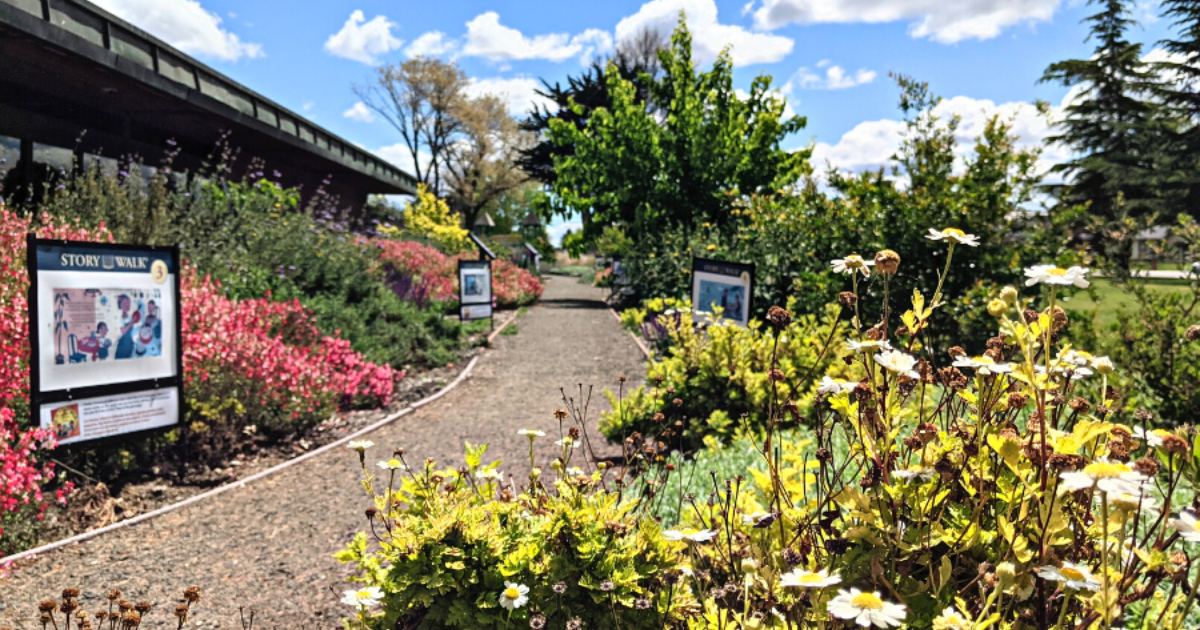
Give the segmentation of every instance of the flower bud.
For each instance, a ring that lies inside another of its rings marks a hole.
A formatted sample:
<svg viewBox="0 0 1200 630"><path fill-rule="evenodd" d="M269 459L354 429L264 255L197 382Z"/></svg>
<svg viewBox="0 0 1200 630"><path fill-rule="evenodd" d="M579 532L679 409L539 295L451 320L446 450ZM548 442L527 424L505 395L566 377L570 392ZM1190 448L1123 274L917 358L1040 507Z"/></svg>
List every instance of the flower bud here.
<svg viewBox="0 0 1200 630"><path fill-rule="evenodd" d="M1012 286L1005 286L1000 293L1000 299L1009 305L1014 305L1017 303L1019 295L1016 289Z"/></svg>
<svg viewBox="0 0 1200 630"><path fill-rule="evenodd" d="M1004 301L999 299L995 299L990 301L987 307L988 313L994 317L998 317L1004 314L1008 309L1008 304Z"/></svg>
<svg viewBox="0 0 1200 630"><path fill-rule="evenodd" d="M741 570L745 573L755 573L758 567L757 563L755 559L751 557L747 557L742 559L741 564Z"/></svg>
<svg viewBox="0 0 1200 630"><path fill-rule="evenodd" d="M1200 339L1200 324L1195 325L1191 325L1186 329L1185 336L1188 341L1195 341Z"/></svg>
<svg viewBox="0 0 1200 630"><path fill-rule="evenodd" d="M1099 357L1092 360L1092 365L1096 372L1100 374L1105 375L1113 373L1115 369L1115 366L1109 357L1103 356L1104 357Z"/></svg>

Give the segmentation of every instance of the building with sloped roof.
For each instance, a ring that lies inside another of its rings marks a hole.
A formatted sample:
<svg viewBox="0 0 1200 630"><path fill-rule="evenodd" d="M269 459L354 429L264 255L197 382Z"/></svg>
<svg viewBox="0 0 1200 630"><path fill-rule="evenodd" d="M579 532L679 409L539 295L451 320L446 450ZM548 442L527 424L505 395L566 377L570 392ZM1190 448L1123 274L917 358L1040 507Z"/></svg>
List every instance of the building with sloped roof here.
<svg viewBox="0 0 1200 630"><path fill-rule="evenodd" d="M283 186L298 186L306 199L320 189L339 197L341 206L362 207L369 194L414 194L417 181L409 174L333 134L94 5L82 0L0 0L0 181L6 182L1 197L50 173L67 173L96 164L116 172L135 163L134 155L146 169L162 163L169 151L178 151L172 166L176 178L199 171L223 140L239 154L231 177L246 176L254 158L261 160Z"/></svg>

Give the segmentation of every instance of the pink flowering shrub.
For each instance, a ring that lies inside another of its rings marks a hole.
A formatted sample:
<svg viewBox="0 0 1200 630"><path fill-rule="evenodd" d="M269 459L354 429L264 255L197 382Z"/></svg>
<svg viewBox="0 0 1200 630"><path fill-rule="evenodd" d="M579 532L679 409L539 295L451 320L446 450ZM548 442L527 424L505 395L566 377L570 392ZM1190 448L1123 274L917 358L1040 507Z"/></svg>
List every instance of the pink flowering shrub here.
<svg viewBox="0 0 1200 630"><path fill-rule="evenodd" d="M413 241L380 240L379 244L381 251L380 261L429 284L429 298L436 301L448 301L456 299L458 290L457 281L457 265L459 259L474 259L474 255L466 254L448 256L431 246ZM543 285L533 274L508 260L500 258L492 263L495 305L502 307L520 306L536 301L543 293Z"/></svg>
<svg viewBox="0 0 1200 630"><path fill-rule="evenodd" d="M270 430L282 430L315 423L338 407L352 405L356 400L374 405L384 404L392 395L397 374L390 366L380 366L364 360L345 340L322 335L309 312L296 300L276 303L267 299L234 301L224 296L217 282L189 271L183 277L183 327L186 394L201 415L235 425L254 424Z"/></svg>
<svg viewBox="0 0 1200 630"><path fill-rule="evenodd" d="M56 446L52 434L32 425L28 418L28 357L29 353L27 309L28 276L26 271L25 244L26 232L33 231L43 238L95 241L112 241L111 236L103 226L96 230L88 230L76 224L58 223L46 213L35 219L19 216L0 204L0 537L5 534L4 523L14 517L19 520L32 513L40 521L47 506L42 487L54 479L54 464L48 461L48 452ZM56 499L61 503L72 486L68 482L56 489Z"/></svg>

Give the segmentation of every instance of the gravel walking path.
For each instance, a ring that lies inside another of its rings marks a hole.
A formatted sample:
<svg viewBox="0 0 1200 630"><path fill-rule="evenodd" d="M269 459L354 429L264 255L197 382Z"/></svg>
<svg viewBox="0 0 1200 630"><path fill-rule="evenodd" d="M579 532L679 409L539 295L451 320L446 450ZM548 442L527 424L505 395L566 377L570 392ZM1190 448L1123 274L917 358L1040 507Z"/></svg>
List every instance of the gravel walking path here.
<svg viewBox="0 0 1200 630"><path fill-rule="evenodd" d="M43 556L0 582L0 626L38 630L36 602L58 595L64 587L80 587L85 610L100 610L106 589L119 588L130 601L146 600L156 605L143 627L174 627L171 612L182 589L196 583L205 594L188 626L238 627L238 607L255 611L255 628L340 628L345 608L338 601L347 570L330 557L366 523L362 511L369 503L357 481L361 478L356 456L339 448L260 481L152 520ZM591 419L608 406L599 392L626 375L633 387L643 378L642 355L602 302L603 293L572 278L550 277L542 301L514 322L518 334L497 336L495 347L483 354L470 377L444 397L370 435L377 457L403 446L410 464L433 456L440 464L459 465L464 441L491 444L487 458L505 460L501 469L519 476L528 471L527 439L516 434L520 428L535 428L557 434L553 410L562 406L559 388L595 385ZM537 456L541 465L553 457L553 440L545 439Z"/></svg>

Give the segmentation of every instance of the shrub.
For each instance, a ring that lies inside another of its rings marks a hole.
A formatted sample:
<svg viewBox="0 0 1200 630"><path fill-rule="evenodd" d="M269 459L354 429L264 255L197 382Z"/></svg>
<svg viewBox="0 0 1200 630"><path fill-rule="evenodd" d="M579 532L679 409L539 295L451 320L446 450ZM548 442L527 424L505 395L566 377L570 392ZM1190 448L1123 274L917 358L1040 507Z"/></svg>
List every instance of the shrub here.
<svg viewBox="0 0 1200 630"><path fill-rule="evenodd" d="M679 614L687 599L665 584L666 570L677 563L677 554L652 519L638 517L637 505L624 500L619 492L602 491L601 472L572 471L568 447L552 482L536 472L527 491L517 494L505 485L496 463L481 463L487 447L467 447L466 467L438 470L430 460L414 471L402 464L403 456L378 464L379 476L371 473L359 443L365 486L375 505L367 513L378 549L363 532L336 558L355 565L363 590L347 591L345 602L358 607L360 620L369 628L448 628L571 627L586 618L588 628L659 628ZM368 614L370 605L382 601L383 614Z"/></svg>
<svg viewBox="0 0 1200 630"><path fill-rule="evenodd" d="M82 227L77 223L61 223L45 213L36 218L18 216L0 203L0 481L0 554L5 554L27 545L36 535L30 528L41 520L47 505L43 488L55 480L54 465L48 454L55 446L54 436L30 421L28 403L28 296L29 284L25 266L26 234L32 231L42 238L94 241L111 241L111 236L103 226L94 231ZM55 491L55 498L61 502L72 485L64 482Z"/></svg>
<svg viewBox="0 0 1200 630"><path fill-rule="evenodd" d="M1200 276L1191 275L1180 290L1164 290L1117 273L1105 273L1115 281L1114 285L1132 295L1133 307L1118 310L1116 323L1111 330L1095 331L1099 344L1121 365L1127 368L1125 376L1133 387L1130 393L1157 415L1164 424L1177 425L1194 422L1200 411L1200 344L1194 343L1200 336ZM1200 259L1200 226L1189 215L1180 215L1178 224L1172 231L1185 260Z"/></svg>
<svg viewBox="0 0 1200 630"><path fill-rule="evenodd" d="M670 423L681 422L677 446L689 451L710 440L724 444L743 431L755 436L766 427L773 391L798 414L807 412L816 389L804 375L825 375L838 359L836 351L821 352L832 342L840 342L844 333L837 320L840 310L832 306L821 316L800 316L789 323L784 333L776 338L761 322L754 319L746 329L719 319L703 330L695 325L690 303L683 301L649 301L652 311L667 305L669 312L654 316L656 341L667 348L647 363L647 385L640 386L624 397L606 390L612 411L602 413L599 429L611 442L620 442L634 433L651 436ZM647 325L643 310L624 316L627 326ZM768 375L773 366L787 377L781 381L771 381Z"/></svg>
<svg viewBox="0 0 1200 630"><path fill-rule="evenodd" d="M440 250L448 252L459 252L469 246L468 231L461 227L459 217L451 213L446 202L440 199L423 184L419 184L416 199L408 204L403 215L404 229L386 227L380 230L389 237L408 236L433 242Z"/></svg>
<svg viewBox="0 0 1200 630"><path fill-rule="evenodd" d="M474 259L469 253L447 256L434 247L413 241L378 240L381 250L381 261L428 284L430 299L457 303L458 288L457 264L460 259ZM506 259L498 258L492 262L493 298L497 306L509 308L527 305L535 301L541 296L543 289L542 283L530 272Z"/></svg>

